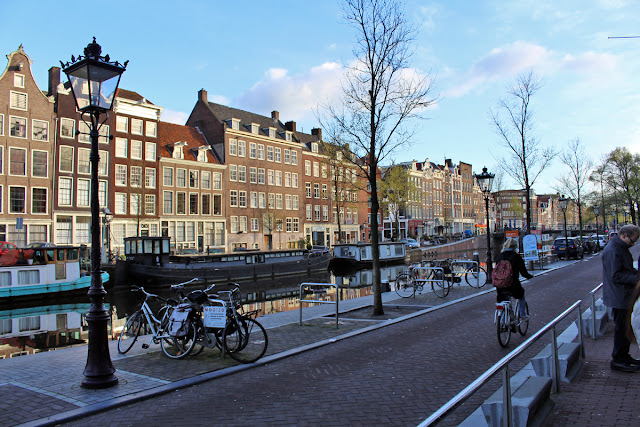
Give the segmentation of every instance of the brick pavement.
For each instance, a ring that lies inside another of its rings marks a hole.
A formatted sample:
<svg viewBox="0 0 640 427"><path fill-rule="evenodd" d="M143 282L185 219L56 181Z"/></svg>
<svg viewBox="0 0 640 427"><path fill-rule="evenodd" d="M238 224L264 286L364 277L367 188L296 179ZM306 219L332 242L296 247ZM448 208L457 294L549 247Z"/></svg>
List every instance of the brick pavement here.
<svg viewBox="0 0 640 427"><path fill-rule="evenodd" d="M191 360L172 361L150 352L134 357L113 357L122 383L108 391L87 391L77 386L75 397L64 396L45 387L26 389L37 394L28 398L38 402L37 408L9 420L9 424L32 421L35 425L46 421L43 416L63 413L74 407L101 409L100 404L117 401L119 407L72 423L78 425L165 423L177 413L188 414L192 420L223 425L319 425L376 424L415 425L444 403L507 352L498 348L491 323L474 328L479 319L490 319L493 296L489 294L433 312L428 316L421 316L300 355L293 353L285 360L269 364L122 407L135 396L141 382L151 382L146 388L170 387L172 382L219 369L223 372L230 361L221 361L214 351L209 350ZM270 342L269 355L295 349L357 331L381 321L371 322L356 313L345 315L337 332L331 318L306 319L304 327L289 324L269 330ZM591 392L593 386L581 387L575 382L556 397L556 425L567 425L574 417L568 408L575 408L574 402L583 399L586 405L596 400ZM608 383L601 386L605 396L621 396L617 375L609 371L606 353L592 376L586 374L597 363L587 340L587 365L579 381L606 376ZM406 313L405 305L414 304L420 309L446 302L427 292L414 300L386 301L387 317L397 317ZM558 280L551 286L526 288L529 302L536 301L536 294L555 293L553 310L562 310L576 300L563 297L560 291L566 280ZM456 424L476 408L499 385L496 380L445 424ZM607 406L601 418L610 419L613 408L618 410L618 419L622 420L634 406L624 400L620 405ZM477 292L465 285L455 286L447 301ZM9 394L21 395L12 382L0 383L0 402ZM539 327L554 317L553 313L543 315L539 310L532 319L532 329ZM26 379L28 370L38 375L37 368L22 366L18 372ZM633 375L627 375L625 389L636 390ZM446 310L455 310L458 317L452 326ZM77 378L70 379L76 386L81 380L81 369L75 369ZM0 363L0 378L7 382L6 372ZM594 343L605 348L605 341L611 342L605 338ZM594 272L581 272L586 278ZM588 283L582 291L594 288ZM521 342L518 336L511 348Z"/></svg>

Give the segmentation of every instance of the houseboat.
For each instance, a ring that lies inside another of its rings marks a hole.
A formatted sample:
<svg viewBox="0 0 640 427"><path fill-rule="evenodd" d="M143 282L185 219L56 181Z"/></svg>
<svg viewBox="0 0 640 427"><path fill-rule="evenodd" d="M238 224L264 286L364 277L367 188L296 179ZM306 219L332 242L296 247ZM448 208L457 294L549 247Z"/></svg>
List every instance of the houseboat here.
<svg viewBox="0 0 640 427"><path fill-rule="evenodd" d="M125 260L119 262L124 267L116 266L118 277L125 276L125 281L118 279L118 284L127 285L134 283L139 283L147 286L151 285L174 284L194 278L198 278L208 283L222 283L301 274L307 274L318 271L326 271L332 256L329 251L310 251L299 249L264 251L245 250L231 253L171 255L169 237L125 237ZM124 275L119 274L123 270Z"/></svg>
<svg viewBox="0 0 640 427"><path fill-rule="evenodd" d="M332 266L339 268L344 266L357 267L370 267L373 261L372 246L370 243L352 243L348 244L336 244L333 249L334 255ZM404 262L406 254L405 244L402 242L381 242L379 245L379 256L381 264Z"/></svg>
<svg viewBox="0 0 640 427"><path fill-rule="evenodd" d="M11 298L43 297L49 294L70 293L84 289L89 288L91 284L91 276L81 267L80 248L69 246L55 246L21 250L15 250L7 252L0 257L0 300ZM102 273L102 280L105 284L109 279L109 273Z"/></svg>

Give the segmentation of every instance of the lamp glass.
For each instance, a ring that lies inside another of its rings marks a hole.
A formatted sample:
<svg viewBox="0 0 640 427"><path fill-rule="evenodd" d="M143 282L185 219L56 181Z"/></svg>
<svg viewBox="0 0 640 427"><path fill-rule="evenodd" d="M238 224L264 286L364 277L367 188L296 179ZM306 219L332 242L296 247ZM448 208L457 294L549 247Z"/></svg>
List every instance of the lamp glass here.
<svg viewBox="0 0 640 427"><path fill-rule="evenodd" d="M89 108L98 109L104 111L111 110L112 105L123 69L91 59L86 59L71 66L64 70L69 79L76 102L78 110L82 111Z"/></svg>

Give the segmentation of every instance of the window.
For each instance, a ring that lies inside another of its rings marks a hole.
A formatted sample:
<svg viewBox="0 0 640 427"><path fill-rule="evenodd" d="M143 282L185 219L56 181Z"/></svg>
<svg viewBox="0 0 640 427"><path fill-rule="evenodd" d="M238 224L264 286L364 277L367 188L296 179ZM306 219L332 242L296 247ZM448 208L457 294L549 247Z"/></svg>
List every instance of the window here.
<svg viewBox="0 0 640 427"><path fill-rule="evenodd" d="M164 191L163 194L163 213L166 214L173 214L173 192L169 191Z"/></svg>
<svg viewBox="0 0 640 427"><path fill-rule="evenodd" d="M275 194L271 193L269 193L268 196L268 208L271 209L275 208Z"/></svg>
<svg viewBox="0 0 640 427"><path fill-rule="evenodd" d="M195 188L195 189L199 188L199 171L195 170L190 170L189 173L189 188Z"/></svg>
<svg viewBox="0 0 640 427"><path fill-rule="evenodd" d="M0 135L4 135L4 115L2 114L0 114Z"/></svg>
<svg viewBox="0 0 640 427"><path fill-rule="evenodd" d="M259 230L259 223L258 218L251 218L251 231L254 232L258 232Z"/></svg>
<svg viewBox="0 0 640 427"><path fill-rule="evenodd" d="M263 144L258 144L258 160L264 160L265 158L265 148Z"/></svg>
<svg viewBox="0 0 640 427"><path fill-rule="evenodd" d="M61 118L60 123L60 136L64 138L75 138L75 120L67 118Z"/></svg>
<svg viewBox="0 0 640 427"><path fill-rule="evenodd" d="M213 197L213 214L216 215L221 215L222 211L221 212L222 202L222 196L216 193Z"/></svg>
<svg viewBox="0 0 640 427"><path fill-rule="evenodd" d="M292 187L294 188L298 188L298 173L292 173Z"/></svg>
<svg viewBox="0 0 640 427"><path fill-rule="evenodd" d="M143 135L143 120L137 119L131 119L131 133L134 134L139 135Z"/></svg>
<svg viewBox="0 0 640 427"><path fill-rule="evenodd" d="M292 195L287 194L286 196L285 194L285 209L287 210L291 210L292 208Z"/></svg>
<svg viewBox="0 0 640 427"><path fill-rule="evenodd" d="M292 218L288 217L286 219L286 232L292 232Z"/></svg>
<svg viewBox="0 0 640 427"><path fill-rule="evenodd" d="M327 184L322 184L322 198L324 199L328 199L328 189Z"/></svg>
<svg viewBox="0 0 640 427"><path fill-rule="evenodd" d="M90 141L90 135L89 137L90 130L88 124L83 120L82 120L78 122L78 141L80 142L89 143Z"/></svg>
<svg viewBox="0 0 640 427"><path fill-rule="evenodd" d="M115 179L115 185L118 186L126 186L127 184L127 167L126 165L116 164Z"/></svg>
<svg viewBox="0 0 640 427"><path fill-rule="evenodd" d="M238 231L238 217L236 216L231 216L230 219L230 229L231 233L237 233Z"/></svg>
<svg viewBox="0 0 640 427"><path fill-rule="evenodd" d="M78 173L86 174L90 174L90 149L80 148L78 150Z"/></svg>
<svg viewBox="0 0 640 427"><path fill-rule="evenodd" d="M323 221L328 221L328 206L323 206Z"/></svg>
<svg viewBox="0 0 640 427"><path fill-rule="evenodd" d="M141 188L142 186L142 167L138 166L131 166L130 173L131 174L130 179L130 186L132 187Z"/></svg>
<svg viewBox="0 0 640 427"><path fill-rule="evenodd" d="M319 163L317 162L313 162L313 176L315 177L319 177Z"/></svg>
<svg viewBox="0 0 640 427"><path fill-rule="evenodd" d="M311 221L312 219L312 210L313 206L311 204L307 204L306 207L306 219L307 221Z"/></svg>
<svg viewBox="0 0 640 427"><path fill-rule="evenodd" d="M127 158L128 156L128 141L126 138L122 138L116 137L115 140L115 156L119 158Z"/></svg>
<svg viewBox="0 0 640 427"><path fill-rule="evenodd" d="M173 145L172 150L172 158L179 159L184 159L183 145L179 143L177 143Z"/></svg>
<svg viewBox="0 0 640 427"><path fill-rule="evenodd" d="M145 168L145 187L148 188L156 188L156 169L154 168Z"/></svg>
<svg viewBox="0 0 640 427"><path fill-rule="evenodd" d="M273 162L274 160L274 147L268 146L267 149L267 160Z"/></svg>
<svg viewBox="0 0 640 427"><path fill-rule="evenodd" d="M314 183L314 198L319 199L320 197L320 185L318 183Z"/></svg>
<svg viewBox="0 0 640 427"><path fill-rule="evenodd" d="M310 176L311 176L311 161L307 160L305 160L305 175Z"/></svg>
<svg viewBox="0 0 640 427"><path fill-rule="evenodd" d="M146 131L145 135L148 137L156 137L157 135L157 123L149 121L147 121L146 124Z"/></svg>
<svg viewBox="0 0 640 427"><path fill-rule="evenodd" d="M90 205L90 180L86 179L77 179L77 202L78 206L82 206L85 207Z"/></svg>
<svg viewBox="0 0 640 427"><path fill-rule="evenodd" d="M211 198L209 194L202 194L201 201L201 211L202 215L210 215L211 213Z"/></svg>
<svg viewBox="0 0 640 427"><path fill-rule="evenodd" d="M36 141L49 141L49 123L45 121L37 120L33 119L32 122L32 139Z"/></svg>
<svg viewBox="0 0 640 427"><path fill-rule="evenodd" d="M327 165L322 165L321 170L321 177L325 179L328 177L327 172Z"/></svg>
<svg viewBox="0 0 640 427"><path fill-rule="evenodd" d="M203 146L201 146L197 151L197 161L200 162L208 162L207 154L208 148Z"/></svg>
<svg viewBox="0 0 640 427"><path fill-rule="evenodd" d="M286 141L292 141L292 132L288 131L285 132L285 137Z"/></svg>
<svg viewBox="0 0 640 427"><path fill-rule="evenodd" d="M246 166L238 166L238 181L241 182L246 183L247 179L247 177Z"/></svg>
<svg viewBox="0 0 640 427"><path fill-rule="evenodd" d="M116 119L116 130L122 132L128 132L128 120L130 120L126 117L121 116L117 116Z"/></svg>
<svg viewBox="0 0 640 427"><path fill-rule="evenodd" d="M25 76L21 74L15 73L14 76L14 85L15 87L24 88L25 82Z"/></svg>
<svg viewBox="0 0 640 427"><path fill-rule="evenodd" d="M241 231L245 233L247 232L247 218L246 216L243 216L239 217L240 222L239 225L239 231Z"/></svg>
<svg viewBox="0 0 640 427"><path fill-rule="evenodd" d="M9 213L26 213L25 206L26 208L26 189L23 187L10 187L9 192Z"/></svg>
<svg viewBox="0 0 640 427"><path fill-rule="evenodd" d="M256 192L251 192L250 195L250 207L253 208L257 208L258 206L258 193Z"/></svg>
<svg viewBox="0 0 640 427"><path fill-rule="evenodd" d="M144 209L145 215L155 215L156 205L156 196L152 194L148 194L146 195L145 196L145 204Z"/></svg>
<svg viewBox="0 0 640 427"><path fill-rule="evenodd" d="M259 168L258 171L258 184L260 184L264 185L265 183L265 169L263 168Z"/></svg>
<svg viewBox="0 0 640 427"><path fill-rule="evenodd" d="M289 172L285 172L285 184L284 182L285 187L290 187L292 186L291 177L291 173Z"/></svg>
<svg viewBox="0 0 640 427"><path fill-rule="evenodd" d="M235 139L230 139L229 142L229 155L232 156L237 156L237 140Z"/></svg>
<svg viewBox="0 0 640 427"><path fill-rule="evenodd" d="M106 176L107 174L108 158L108 152L104 150L99 150L98 174L102 176Z"/></svg>
<svg viewBox="0 0 640 427"><path fill-rule="evenodd" d="M246 208L247 206L247 192L245 191L239 191L238 194L238 206L242 208Z"/></svg>
<svg viewBox="0 0 640 427"><path fill-rule="evenodd" d="M238 142L238 156L241 157L246 157L246 142L241 140L239 141Z"/></svg>
<svg viewBox="0 0 640 427"><path fill-rule="evenodd" d="M10 108L14 109L23 110L27 111L27 94L19 92L10 91Z"/></svg>
<svg viewBox="0 0 640 427"><path fill-rule="evenodd" d="M131 158L141 160L142 158L142 141L136 140L131 140Z"/></svg>
<svg viewBox="0 0 640 427"><path fill-rule="evenodd" d="M26 133L27 119L20 117L10 116L10 136L20 138L26 138Z"/></svg>
<svg viewBox="0 0 640 427"><path fill-rule="evenodd" d="M275 181L275 171L273 170L268 170L268 185L274 185Z"/></svg>
<svg viewBox="0 0 640 427"><path fill-rule="evenodd" d="M164 167L163 170L163 185L166 186L173 186L174 184L174 169L169 167Z"/></svg>
<svg viewBox="0 0 640 427"><path fill-rule="evenodd" d="M311 144L311 151L314 153L318 153L318 143L315 142Z"/></svg>
<svg viewBox="0 0 640 427"><path fill-rule="evenodd" d="M186 186L186 169L176 169L176 186L178 187L185 188Z"/></svg>
<svg viewBox="0 0 640 427"><path fill-rule="evenodd" d="M207 190L211 189L211 173L207 171L203 171L202 173L201 180L201 185L202 189L206 189Z"/></svg>
<svg viewBox="0 0 640 427"><path fill-rule="evenodd" d="M231 125L232 129L237 130L239 130L240 122L238 119L233 118L229 121L231 121Z"/></svg>
<svg viewBox="0 0 640 427"><path fill-rule="evenodd" d="M290 164L291 162L291 151L288 149L284 149L284 163L286 164Z"/></svg>
<svg viewBox="0 0 640 427"><path fill-rule="evenodd" d="M59 177L58 188L58 205L63 206L70 206L72 199L72 179L65 177Z"/></svg>
<svg viewBox="0 0 640 427"><path fill-rule="evenodd" d="M237 169L237 165L229 165L229 180L232 181L237 181L237 173L238 175Z"/></svg>
<svg viewBox="0 0 640 427"><path fill-rule="evenodd" d="M99 133L98 142L101 143L107 144L110 142L109 137L110 136L109 131L109 127L110 126L102 124L99 129Z"/></svg>
<svg viewBox="0 0 640 427"><path fill-rule="evenodd" d="M293 218L293 232L299 232L299 218Z"/></svg>
<svg viewBox="0 0 640 427"><path fill-rule="evenodd" d="M291 153L291 164L293 165L297 165L298 163L298 155L297 151L292 150Z"/></svg>
<svg viewBox="0 0 640 427"><path fill-rule="evenodd" d="M266 195L264 192L260 192L259 195L258 204L259 202L259 208L261 209L265 209L266 207Z"/></svg>
<svg viewBox="0 0 640 427"><path fill-rule="evenodd" d="M278 147L276 147L275 150L275 162L280 163L281 163L282 159L281 157L282 155L282 149Z"/></svg>
<svg viewBox="0 0 640 427"><path fill-rule="evenodd" d="M48 151L42 151L32 150L32 170L31 174L35 177L41 177L45 178L48 177Z"/></svg>
<svg viewBox="0 0 640 427"><path fill-rule="evenodd" d="M62 172L73 172L74 155L74 151L73 147L67 146L61 146L59 151L60 155L59 170Z"/></svg>
<svg viewBox="0 0 640 427"><path fill-rule="evenodd" d="M283 199L282 194L276 194L276 209L282 210L283 208Z"/></svg>
<svg viewBox="0 0 640 427"><path fill-rule="evenodd" d="M306 182L305 185L305 193L307 198L311 198L312 196L312 192L311 185L313 185L309 182Z"/></svg>
<svg viewBox="0 0 640 427"><path fill-rule="evenodd" d="M31 210L33 214L45 214L47 210L47 189L41 188L32 188L32 196L31 200L32 204Z"/></svg>
<svg viewBox="0 0 640 427"><path fill-rule="evenodd" d="M115 210L115 214L125 215L127 212L127 197L126 193L115 193L115 204L114 208Z"/></svg>
<svg viewBox="0 0 640 427"><path fill-rule="evenodd" d="M229 200L230 202L230 207L237 207L238 205L238 191L236 190L230 190L230 196Z"/></svg>
<svg viewBox="0 0 640 427"><path fill-rule="evenodd" d="M249 145L249 157L252 159L256 159L257 157L257 144L254 142L250 142Z"/></svg>
<svg viewBox="0 0 640 427"><path fill-rule="evenodd" d="M156 156L157 150L156 143L150 142L145 142L145 160L150 161L156 161Z"/></svg>
<svg viewBox="0 0 640 427"><path fill-rule="evenodd" d="M257 168L255 167L250 167L250 183L253 184L257 184Z"/></svg>
<svg viewBox="0 0 640 427"><path fill-rule="evenodd" d="M275 185L278 186L282 186L282 171L276 171L275 174Z"/></svg>
<svg viewBox="0 0 640 427"><path fill-rule="evenodd" d="M314 209L315 215L315 221L320 221L320 212L321 206L319 205L315 205Z"/></svg>
<svg viewBox="0 0 640 427"><path fill-rule="evenodd" d="M192 215L198 215L198 209L199 195L196 193L189 195L189 214Z"/></svg>
<svg viewBox="0 0 640 427"><path fill-rule="evenodd" d="M11 147L9 150L10 160L10 169L9 171L10 175L26 176L26 150L19 148Z"/></svg>
<svg viewBox="0 0 640 427"><path fill-rule="evenodd" d="M299 196L297 195L293 195L293 204L292 209L295 210L299 210Z"/></svg>
<svg viewBox="0 0 640 427"><path fill-rule="evenodd" d="M213 189L216 190L221 190L222 188L222 174L220 173L213 173Z"/></svg>
<svg viewBox="0 0 640 427"><path fill-rule="evenodd" d="M177 205L176 206L176 214L181 215L185 215L186 213L186 193L184 192L177 192L176 195L177 199L176 200Z"/></svg>

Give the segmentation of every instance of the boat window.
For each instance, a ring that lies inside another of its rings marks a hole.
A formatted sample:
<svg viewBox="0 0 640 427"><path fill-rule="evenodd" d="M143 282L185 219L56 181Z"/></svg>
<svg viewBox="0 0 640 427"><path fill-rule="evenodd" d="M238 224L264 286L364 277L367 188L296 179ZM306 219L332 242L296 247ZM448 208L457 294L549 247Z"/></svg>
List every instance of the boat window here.
<svg viewBox="0 0 640 427"><path fill-rule="evenodd" d="M160 240L154 240L153 243L153 253L156 254L160 254L161 252L161 247L162 241Z"/></svg>
<svg viewBox="0 0 640 427"><path fill-rule="evenodd" d="M153 253L152 249L153 241L151 240L144 240L144 253L149 254Z"/></svg>
<svg viewBox="0 0 640 427"><path fill-rule="evenodd" d="M64 261L64 250L57 250L56 253L56 260L59 261Z"/></svg>
<svg viewBox="0 0 640 427"><path fill-rule="evenodd" d="M40 330L40 316L30 316L28 317L24 317L19 319L19 331L23 331Z"/></svg>
<svg viewBox="0 0 640 427"><path fill-rule="evenodd" d="M40 281L40 270L18 270L18 285L38 284Z"/></svg>
<svg viewBox="0 0 640 427"><path fill-rule="evenodd" d="M170 254L170 241L167 239L166 239L162 241L163 243L163 249L162 253L168 254L169 252Z"/></svg>
<svg viewBox="0 0 640 427"><path fill-rule="evenodd" d="M54 259L54 250L48 250L46 251L47 255L47 261L52 262Z"/></svg>
<svg viewBox="0 0 640 427"><path fill-rule="evenodd" d="M260 254L256 255L256 262L260 263L264 263L265 261L265 255L263 254Z"/></svg>
<svg viewBox="0 0 640 427"><path fill-rule="evenodd" d="M402 246L398 245L396 245L395 248L396 255L402 255L403 251L401 250L403 249Z"/></svg>
<svg viewBox="0 0 640 427"><path fill-rule="evenodd" d="M0 334L8 334L12 332L12 319L0 319Z"/></svg>
<svg viewBox="0 0 640 427"><path fill-rule="evenodd" d="M0 272L0 287L7 287L11 286L11 273L9 272Z"/></svg>
<svg viewBox="0 0 640 427"><path fill-rule="evenodd" d="M253 256L247 256L245 257L246 263L247 264L253 264L255 261Z"/></svg>
<svg viewBox="0 0 640 427"><path fill-rule="evenodd" d="M391 256L391 246L387 245L386 250L387 248L387 256Z"/></svg>
<svg viewBox="0 0 640 427"><path fill-rule="evenodd" d="M131 250L130 248L131 246L130 241L126 240L125 243L125 255L127 255L131 254Z"/></svg>
<svg viewBox="0 0 640 427"><path fill-rule="evenodd" d="M79 250L74 248L75 249L69 249L67 252L67 260L69 261L73 261L78 260L79 256Z"/></svg>
<svg viewBox="0 0 640 427"><path fill-rule="evenodd" d="M143 241L141 240L137 240L137 249L136 247L137 252L135 253L140 254L144 253L143 250Z"/></svg>

